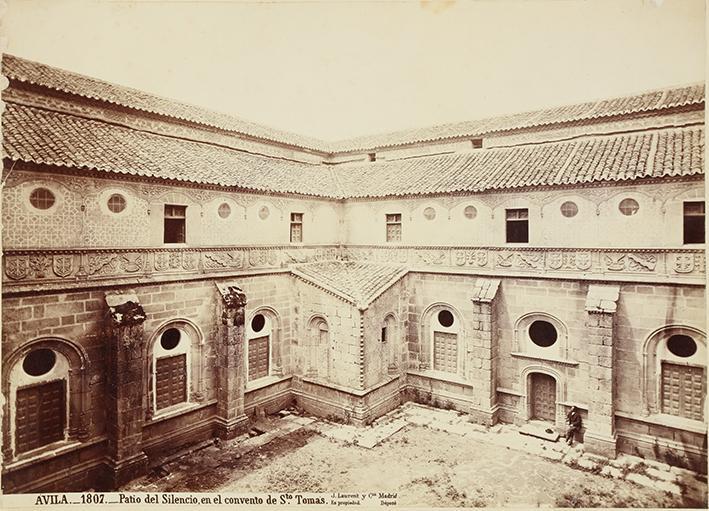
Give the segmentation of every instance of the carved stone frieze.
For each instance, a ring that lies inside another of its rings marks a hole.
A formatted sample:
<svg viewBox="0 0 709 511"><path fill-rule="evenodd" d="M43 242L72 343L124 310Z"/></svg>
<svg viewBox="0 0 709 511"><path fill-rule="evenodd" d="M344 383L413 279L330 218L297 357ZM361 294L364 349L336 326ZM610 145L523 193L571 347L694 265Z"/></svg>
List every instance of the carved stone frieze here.
<svg viewBox="0 0 709 511"><path fill-rule="evenodd" d="M153 276L202 273L277 268L313 262L341 260L388 264L410 265L415 268L465 268L489 271L542 274L583 272L588 275L621 275L625 278L658 276L664 283L668 277L674 277L679 282L688 278L701 279L705 274L705 254L700 250L645 250L544 249L485 247L345 246L304 246L300 247L278 246L261 247L150 249L109 250L103 249L36 250L32 249L9 250L4 253L4 283L10 287L24 283L119 278L148 274Z"/></svg>

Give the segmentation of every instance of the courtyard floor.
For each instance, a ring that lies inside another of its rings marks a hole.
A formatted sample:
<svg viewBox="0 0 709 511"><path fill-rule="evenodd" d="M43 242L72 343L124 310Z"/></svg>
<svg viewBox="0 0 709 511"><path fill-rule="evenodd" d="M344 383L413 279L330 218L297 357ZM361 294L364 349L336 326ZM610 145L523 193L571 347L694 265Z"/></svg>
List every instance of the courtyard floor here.
<svg viewBox="0 0 709 511"><path fill-rule="evenodd" d="M562 440L552 442L520 434L517 427L502 425L487 429L468 422L459 413L408 403L366 428L357 428L287 412L260 420L250 434L231 441L204 445L198 450L173 456L154 468L150 475L125 487L121 491L148 492L194 492L245 493L304 492L344 494L340 500L358 500L367 505L365 495L375 492L396 493L389 501L399 506L474 507L707 507L706 477L684 470L630 456L609 460L583 452L583 446L567 447Z"/></svg>

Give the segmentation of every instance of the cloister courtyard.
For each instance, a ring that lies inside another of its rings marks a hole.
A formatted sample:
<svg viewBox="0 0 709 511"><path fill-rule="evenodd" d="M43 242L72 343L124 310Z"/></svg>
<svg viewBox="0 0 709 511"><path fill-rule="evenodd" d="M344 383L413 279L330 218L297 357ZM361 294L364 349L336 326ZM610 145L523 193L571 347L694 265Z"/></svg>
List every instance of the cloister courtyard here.
<svg viewBox="0 0 709 511"><path fill-rule="evenodd" d="M637 457L624 455L613 461L584 452L582 443L568 448L561 437L556 443L521 434L518 428L508 424L485 428L468 422L465 416L456 412L408 403L367 427L359 428L306 416L292 409L273 416L262 417L248 434L231 441L201 444L166 458L154 465L149 475L123 488L123 492L205 492L225 494L272 494L288 492L326 494L328 504L359 502L366 505L370 494L389 494L385 501L399 506L476 507L685 507L707 508L706 476Z"/></svg>

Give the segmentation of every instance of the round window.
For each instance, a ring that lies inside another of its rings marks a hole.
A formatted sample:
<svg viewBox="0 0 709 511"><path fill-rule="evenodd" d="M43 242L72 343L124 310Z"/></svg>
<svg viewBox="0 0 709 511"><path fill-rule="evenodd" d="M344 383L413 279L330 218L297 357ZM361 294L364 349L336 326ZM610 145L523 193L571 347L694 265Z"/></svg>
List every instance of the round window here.
<svg viewBox="0 0 709 511"><path fill-rule="evenodd" d="M529 337L537 346L544 347L549 347L556 343L558 335L555 327L547 321L540 320L536 320L529 326Z"/></svg>
<svg viewBox="0 0 709 511"><path fill-rule="evenodd" d="M258 333L259 332L264 328L265 324L265 318L263 314L256 314L252 319L251 323L251 327L253 331Z"/></svg>
<svg viewBox="0 0 709 511"><path fill-rule="evenodd" d="M561 205L560 209L563 216L569 218L576 216L578 212L578 207L575 202L570 201L566 201Z"/></svg>
<svg viewBox="0 0 709 511"><path fill-rule="evenodd" d="M432 207L429 207L425 208L423 213L424 217L428 220L434 220L436 216L436 212L434 208Z"/></svg>
<svg viewBox="0 0 709 511"><path fill-rule="evenodd" d="M175 328L169 328L162 334L160 343L161 343L162 348L168 351L173 349L180 343L181 334L179 330Z"/></svg>
<svg viewBox="0 0 709 511"><path fill-rule="evenodd" d="M45 210L49 209L54 205L56 200L54 195L49 189L45 188L37 188L31 192L30 197L30 202L35 209Z"/></svg>
<svg viewBox="0 0 709 511"><path fill-rule="evenodd" d="M56 356L53 350L45 348L41 348L33 351L26 355L23 362L23 369L28 375L35 376L41 376L49 372L54 367L56 360Z"/></svg>
<svg viewBox="0 0 709 511"><path fill-rule="evenodd" d="M446 310L441 310L438 314L438 321L442 326L447 328L452 326L454 322L454 316L450 311Z"/></svg>
<svg viewBox="0 0 709 511"><path fill-rule="evenodd" d="M476 218L477 214L477 211L475 207L471 205L468 206L464 208L464 216L468 219L472 220L472 219Z"/></svg>
<svg viewBox="0 0 709 511"><path fill-rule="evenodd" d="M122 195L118 194L114 194L109 197L107 205L109 210L114 213L119 213L125 210L126 206L126 199Z"/></svg>
<svg viewBox="0 0 709 511"><path fill-rule="evenodd" d="M693 356L697 351L697 345L693 338L686 335L677 334L670 337L667 341L667 348L674 356L685 358Z"/></svg>
<svg viewBox="0 0 709 511"><path fill-rule="evenodd" d="M218 214L221 218L225 219L229 217L231 213L231 208L228 203L223 203L219 206L218 210Z"/></svg>
<svg viewBox="0 0 709 511"><path fill-rule="evenodd" d="M619 209L623 215L627 216L631 216L636 214L639 209L639 205L637 201L631 198L627 198L622 200L619 205Z"/></svg>
<svg viewBox="0 0 709 511"><path fill-rule="evenodd" d="M264 220L268 218L270 214L269 208L266 206L262 206L259 210L258 214L260 219Z"/></svg>

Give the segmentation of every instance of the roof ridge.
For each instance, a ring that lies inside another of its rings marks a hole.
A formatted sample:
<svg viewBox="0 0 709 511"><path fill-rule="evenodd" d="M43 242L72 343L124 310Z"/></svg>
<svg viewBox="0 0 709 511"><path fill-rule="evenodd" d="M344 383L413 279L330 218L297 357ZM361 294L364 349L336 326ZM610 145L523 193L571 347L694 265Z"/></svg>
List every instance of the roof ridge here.
<svg viewBox="0 0 709 511"><path fill-rule="evenodd" d="M5 53L2 62L2 73L17 80L78 96L98 100L136 110L151 113L245 135L257 139L330 155L441 140L478 136L501 131L518 130L572 122L595 122L599 119L622 115L642 113L704 103L704 88L702 82L655 88L631 94L535 109L521 112L415 128L329 141L276 128L180 100L172 99L128 86L120 85L96 78ZM630 105L629 110L619 109L594 115L601 105L636 98L663 91L662 97L651 106ZM93 85L112 89L103 93L94 89L82 92L80 83L73 87L51 82L61 82L57 76L45 76L38 80L28 77L34 71L76 77ZM673 104L666 105L667 92L700 87L702 91L693 97L676 99ZM589 104L593 105L578 114L577 109ZM110 97L111 93L118 96L122 93L133 98ZM187 112L171 112L169 107ZM14 63L22 69L11 69ZM149 105L151 101L158 104Z"/></svg>

